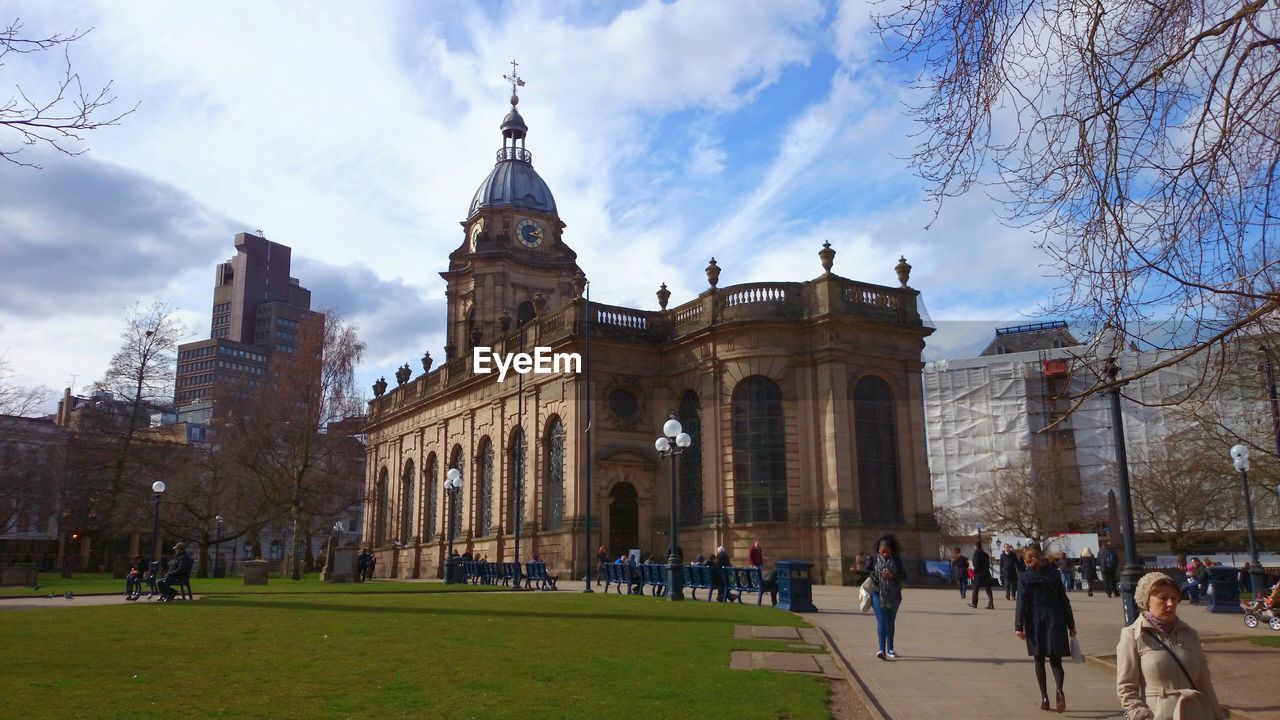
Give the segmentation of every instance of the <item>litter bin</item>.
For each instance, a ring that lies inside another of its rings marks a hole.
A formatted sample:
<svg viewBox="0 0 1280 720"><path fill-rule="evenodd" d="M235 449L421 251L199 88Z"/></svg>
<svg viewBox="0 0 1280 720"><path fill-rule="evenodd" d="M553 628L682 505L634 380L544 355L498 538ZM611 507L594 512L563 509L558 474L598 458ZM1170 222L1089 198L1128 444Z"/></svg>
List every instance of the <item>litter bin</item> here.
<svg viewBox="0 0 1280 720"><path fill-rule="evenodd" d="M778 587L778 601L776 608L797 612L815 612L819 610L812 604L812 583L810 573L812 563L799 560L784 560L778 562L776 568L776 579Z"/></svg>
<svg viewBox="0 0 1280 720"><path fill-rule="evenodd" d="M465 582L461 556L454 558L450 558L445 567L445 584L455 584Z"/></svg>
<svg viewBox="0 0 1280 720"><path fill-rule="evenodd" d="M1209 567L1209 587L1208 591L1209 611L1215 613L1239 613L1243 611L1239 604L1238 572L1236 568L1217 565Z"/></svg>

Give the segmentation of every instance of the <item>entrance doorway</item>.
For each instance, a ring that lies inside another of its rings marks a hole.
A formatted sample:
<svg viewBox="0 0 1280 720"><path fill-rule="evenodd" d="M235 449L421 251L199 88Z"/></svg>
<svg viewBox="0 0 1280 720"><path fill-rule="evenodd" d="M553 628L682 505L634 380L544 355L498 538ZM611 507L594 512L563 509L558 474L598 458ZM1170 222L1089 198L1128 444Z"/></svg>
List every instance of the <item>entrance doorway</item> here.
<svg viewBox="0 0 1280 720"><path fill-rule="evenodd" d="M637 492L631 484L624 482L616 484L610 493L611 501L609 512L609 550L611 559L615 559L619 556L639 546L639 526Z"/></svg>

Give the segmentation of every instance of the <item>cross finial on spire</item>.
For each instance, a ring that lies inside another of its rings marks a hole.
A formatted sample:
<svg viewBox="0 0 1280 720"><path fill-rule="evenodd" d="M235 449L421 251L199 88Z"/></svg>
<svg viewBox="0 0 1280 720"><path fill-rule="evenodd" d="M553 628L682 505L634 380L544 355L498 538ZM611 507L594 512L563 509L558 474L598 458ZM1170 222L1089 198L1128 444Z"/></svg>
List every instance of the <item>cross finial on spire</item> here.
<svg viewBox="0 0 1280 720"><path fill-rule="evenodd" d="M509 63L513 66L510 75L504 75L503 78L512 84L512 92L511 103L513 106L518 103L517 88L525 85L525 81L518 76L517 69L518 63L514 59Z"/></svg>

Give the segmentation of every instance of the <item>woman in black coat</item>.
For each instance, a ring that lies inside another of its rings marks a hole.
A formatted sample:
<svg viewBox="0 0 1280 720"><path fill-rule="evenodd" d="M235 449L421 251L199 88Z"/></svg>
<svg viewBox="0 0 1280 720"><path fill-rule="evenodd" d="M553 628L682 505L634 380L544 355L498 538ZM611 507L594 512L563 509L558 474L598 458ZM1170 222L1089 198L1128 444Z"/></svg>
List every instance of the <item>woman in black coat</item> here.
<svg viewBox="0 0 1280 720"><path fill-rule="evenodd" d="M1049 660L1056 686L1056 710L1063 713L1067 707L1063 691L1064 673L1061 658L1071 654L1069 637L1075 637L1076 631L1071 606L1058 571L1046 562L1038 547L1032 546L1023 550L1027 569L1019 575L1019 589L1015 614L1015 635L1026 642L1028 655L1034 658L1036 675L1042 699L1041 710L1049 710L1045 661Z"/></svg>

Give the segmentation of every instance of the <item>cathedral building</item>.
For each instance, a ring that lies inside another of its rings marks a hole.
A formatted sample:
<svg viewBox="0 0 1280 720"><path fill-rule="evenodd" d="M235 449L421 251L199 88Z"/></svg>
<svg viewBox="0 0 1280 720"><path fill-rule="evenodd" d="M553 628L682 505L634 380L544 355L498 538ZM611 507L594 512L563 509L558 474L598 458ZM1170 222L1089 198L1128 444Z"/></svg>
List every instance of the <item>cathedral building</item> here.
<svg viewBox="0 0 1280 720"><path fill-rule="evenodd" d="M938 542L926 458L921 349L932 328L923 322L905 259L897 264L900 288L848 280L832 272L835 251L827 244L817 252L814 279L719 286L720 267L713 257L706 268L708 287L700 295L674 306L664 284L657 292L658 310L593 303L552 194L525 147L527 128L513 91L496 164L474 195L446 271L448 324L444 361L434 369L429 353L417 378L407 364L397 371L395 388L380 379L368 408L365 543L377 557L377 574L384 577L440 577L449 548L494 560L529 559L535 551L555 573L580 578L601 546L614 558L633 549L665 560L672 512L686 563L723 545L736 564L745 564L751 541L760 539L768 566L785 557L812 561L815 582L847 582L849 565L885 531L897 534L908 560L936 557ZM661 457L654 446L670 416L677 418L693 442L676 458ZM458 468L462 486L446 490L447 473ZM540 361L549 372L516 372Z"/></svg>

